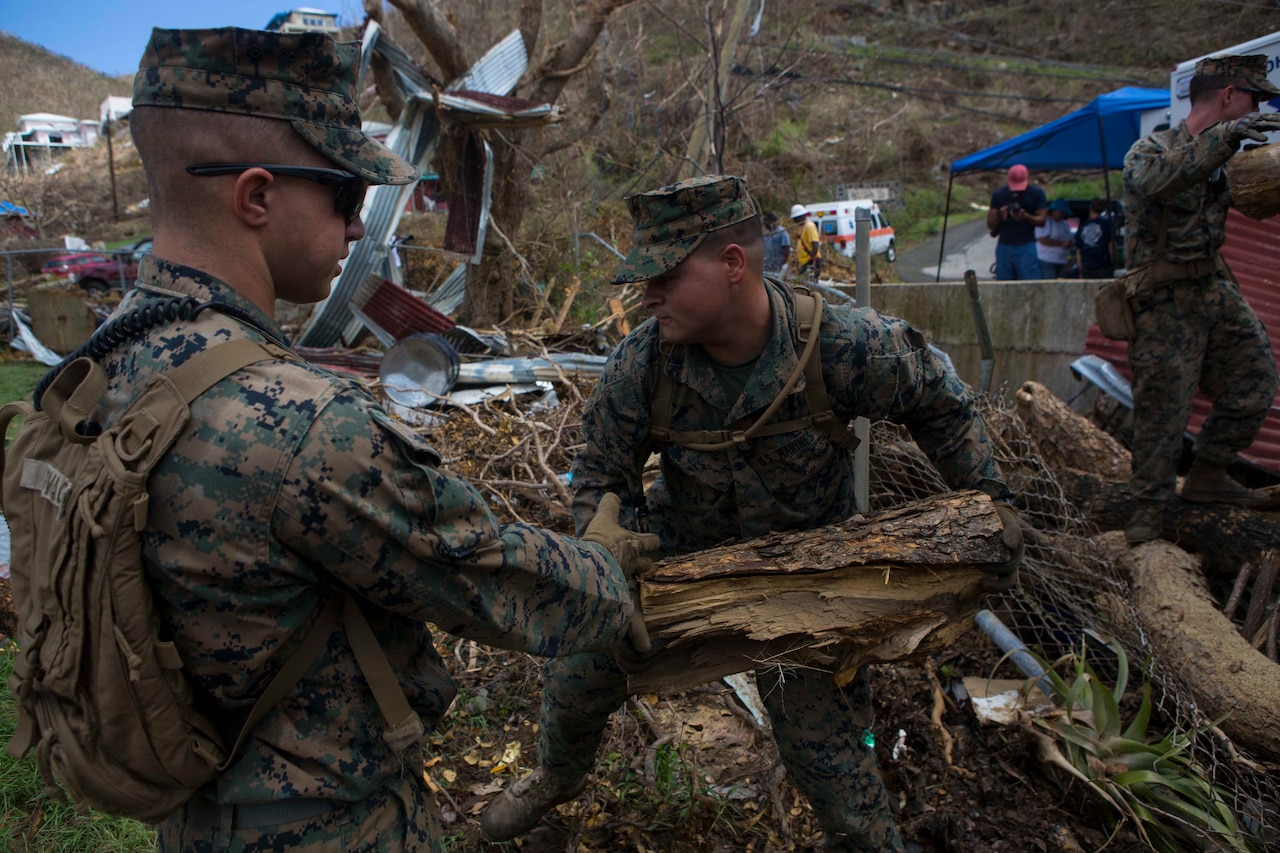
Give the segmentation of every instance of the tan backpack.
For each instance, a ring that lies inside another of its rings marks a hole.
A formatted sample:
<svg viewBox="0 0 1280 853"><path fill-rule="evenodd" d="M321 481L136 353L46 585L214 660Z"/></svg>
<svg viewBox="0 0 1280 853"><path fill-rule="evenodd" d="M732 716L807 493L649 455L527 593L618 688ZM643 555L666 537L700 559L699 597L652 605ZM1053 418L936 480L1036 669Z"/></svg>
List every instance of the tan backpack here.
<svg viewBox="0 0 1280 853"><path fill-rule="evenodd" d="M4 514L11 530L12 595L19 621L18 652L8 684L18 702L18 727L6 750L20 758L34 747L48 795L64 799L64 790L77 805L153 823L167 817L229 764L251 729L297 682L324 649L341 611L357 657L394 732L408 743L423 732L355 600L335 591L253 708L229 750L212 721L196 707L195 696L174 643L161 638L158 610L142 564L142 532L147 522L148 476L190 419L188 403L219 380L256 361L297 357L279 346L239 339L207 349L172 371L155 376L116 422L98 435L88 420L108 387L104 369L90 357L73 360L42 393L40 412L24 400L0 408L0 435L16 415L25 419L6 456L0 453Z"/></svg>

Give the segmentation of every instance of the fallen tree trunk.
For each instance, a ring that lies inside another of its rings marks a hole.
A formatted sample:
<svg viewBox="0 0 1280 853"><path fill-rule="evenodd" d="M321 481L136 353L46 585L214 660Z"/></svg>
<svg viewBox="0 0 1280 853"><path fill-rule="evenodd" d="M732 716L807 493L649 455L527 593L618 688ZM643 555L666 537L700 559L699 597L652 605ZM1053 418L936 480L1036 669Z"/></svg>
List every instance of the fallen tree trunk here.
<svg viewBox="0 0 1280 853"><path fill-rule="evenodd" d="M1211 600L1195 558L1170 543L1158 541L1131 550L1120 558L1117 565L1130 575L1135 604L1158 657L1168 669L1180 673L1202 711L1210 720L1225 716L1220 726L1225 733L1255 755L1268 761L1280 761L1280 668L1249 645Z"/></svg>
<svg viewBox="0 0 1280 853"><path fill-rule="evenodd" d="M1186 550L1201 555L1206 573L1234 576L1243 562L1257 560L1280 541L1280 514L1273 510L1260 511L1221 504L1196 504L1176 498L1167 502L1164 513L1165 536ZM1123 529L1136 507L1136 499L1125 483L1099 477L1089 472L1067 469L1054 472L1066 498L1083 512L1087 520L1102 530Z"/></svg>
<svg viewBox="0 0 1280 853"><path fill-rule="evenodd" d="M1022 384L1015 396L1017 413L1037 444L1042 459L1049 469L1078 469L1091 472L1109 479L1128 480L1131 475L1131 454L1122 444L1087 418L1073 411L1046 387L1036 382L1029 381Z"/></svg>
<svg viewBox="0 0 1280 853"><path fill-rule="evenodd" d="M962 492L929 498L864 520L859 516L835 526L772 535L744 543L710 549L658 563L642 582L642 600L648 632L668 645L649 669L630 681L632 693L673 692L727 675L771 663L818 667L833 671L843 684L863 663L903 659L945 647L968 630L982 597L978 582L984 575L983 566L999 565L1010 558L1001 541L1002 526L989 498L978 492Z"/></svg>

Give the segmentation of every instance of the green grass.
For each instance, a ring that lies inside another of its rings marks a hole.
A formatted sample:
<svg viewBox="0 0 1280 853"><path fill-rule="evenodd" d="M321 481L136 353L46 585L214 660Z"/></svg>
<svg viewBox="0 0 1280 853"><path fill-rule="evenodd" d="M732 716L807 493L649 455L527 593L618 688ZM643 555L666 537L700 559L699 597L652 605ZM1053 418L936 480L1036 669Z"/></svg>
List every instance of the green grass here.
<svg viewBox="0 0 1280 853"><path fill-rule="evenodd" d="M49 368L39 362L31 361L9 361L0 363L0 405L21 399L32 400L32 393ZM11 441L20 425L16 422L11 422L5 438L6 442Z"/></svg>
<svg viewBox="0 0 1280 853"><path fill-rule="evenodd" d="M33 753L18 761L4 753L0 753L0 849L20 853L130 853L156 850L154 829L140 822L93 813L81 816L70 806L46 795ZM16 710L10 690L0 690L0 742L8 743L16 724ZM7 681L12 665L12 652L0 649L0 682Z"/></svg>
<svg viewBox="0 0 1280 853"><path fill-rule="evenodd" d="M0 362L0 405L19 399L31 399L32 392L43 376L48 372L49 368L37 361L25 361Z"/></svg>

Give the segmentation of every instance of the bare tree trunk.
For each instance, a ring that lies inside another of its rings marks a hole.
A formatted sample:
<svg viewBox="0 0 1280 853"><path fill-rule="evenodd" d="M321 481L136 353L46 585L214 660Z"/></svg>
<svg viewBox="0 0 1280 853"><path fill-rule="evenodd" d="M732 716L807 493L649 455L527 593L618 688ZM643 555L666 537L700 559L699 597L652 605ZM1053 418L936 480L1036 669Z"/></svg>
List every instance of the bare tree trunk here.
<svg viewBox="0 0 1280 853"><path fill-rule="evenodd" d="M543 128L490 134L487 138L494 158L494 179L489 213L490 222L481 263L468 269L467 290L460 320L474 326L493 326L510 317L515 311L515 293L521 262L513 253L529 198L532 167L549 153L573 142L599 121L599 110L558 126L554 134ZM611 15L638 0L594 0L577 12L573 26L563 41L548 50L544 59L526 73L523 97L554 105L570 80L588 68L594 60L594 48ZM391 0L449 80L467 71L469 63L456 28L434 0ZM439 145L436 164L444 190L448 195L456 186L464 135L453 130ZM520 0L516 16L527 51L532 57L543 25L543 4L538 0Z"/></svg>
<svg viewBox="0 0 1280 853"><path fill-rule="evenodd" d="M392 124L398 122L405 105L405 99L395 83L390 63L379 53L375 51L371 60L371 70L373 74L377 94L387 111ZM369 18L385 29L382 0L364 0L364 9Z"/></svg>

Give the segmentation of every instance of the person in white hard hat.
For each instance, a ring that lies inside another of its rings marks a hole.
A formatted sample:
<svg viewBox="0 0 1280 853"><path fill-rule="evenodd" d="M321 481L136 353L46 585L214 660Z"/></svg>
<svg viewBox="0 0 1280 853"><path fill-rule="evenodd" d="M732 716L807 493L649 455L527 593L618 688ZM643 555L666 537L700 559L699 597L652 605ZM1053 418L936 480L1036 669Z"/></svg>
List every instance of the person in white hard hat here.
<svg viewBox="0 0 1280 853"><path fill-rule="evenodd" d="M821 270L821 263L819 236L817 227L810 217L808 212L802 204L796 204L791 207L790 215L794 223L801 224L801 231L796 243L796 258L799 265L799 274L802 279L811 272L815 275Z"/></svg>

